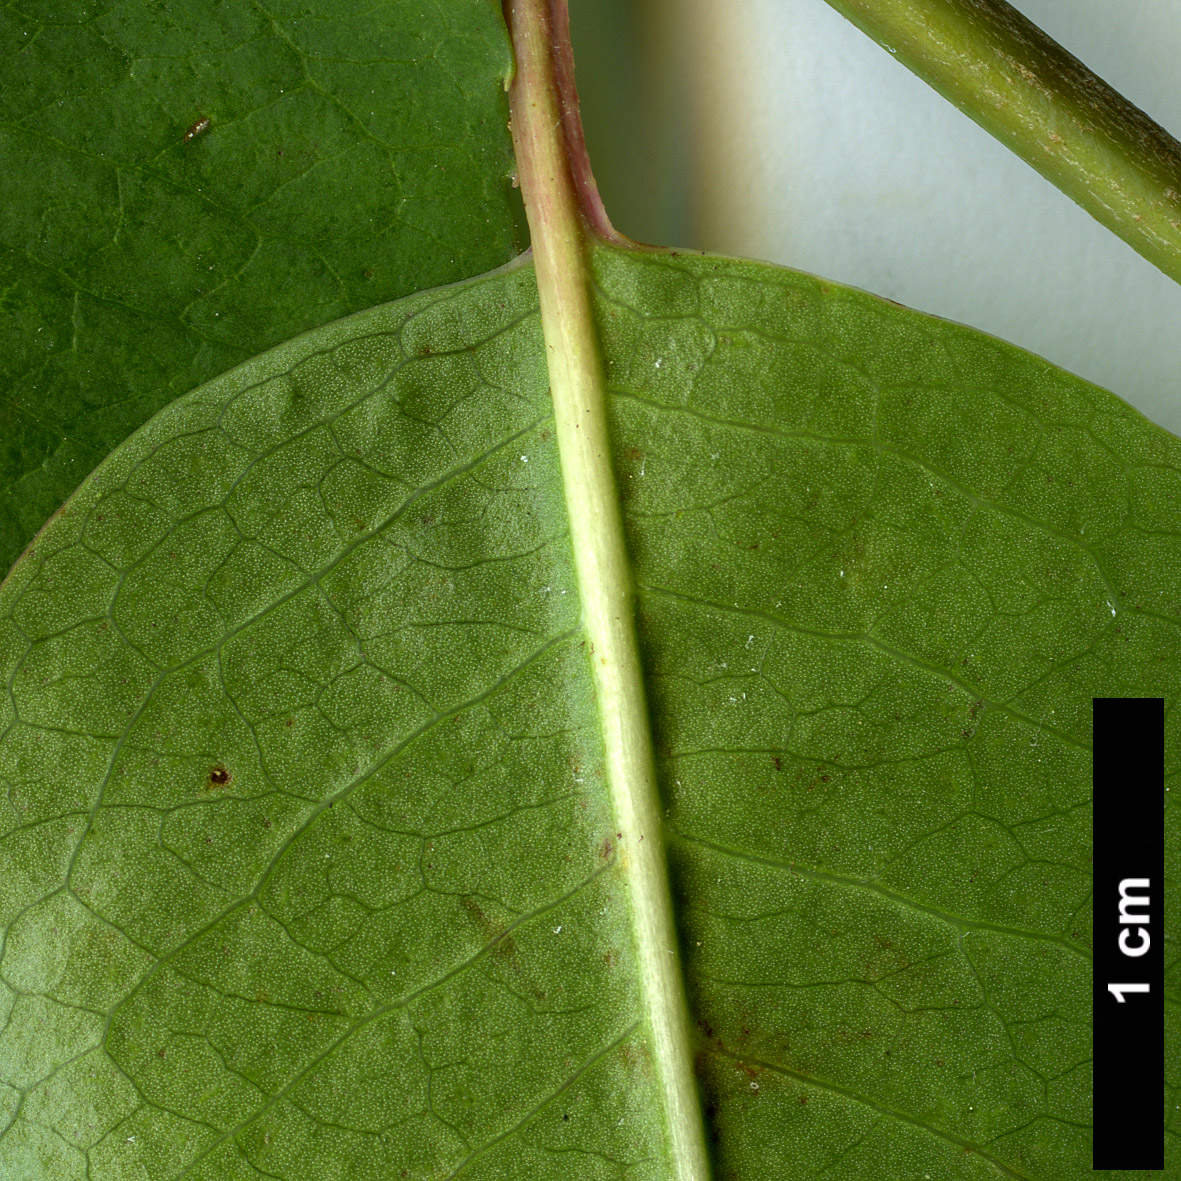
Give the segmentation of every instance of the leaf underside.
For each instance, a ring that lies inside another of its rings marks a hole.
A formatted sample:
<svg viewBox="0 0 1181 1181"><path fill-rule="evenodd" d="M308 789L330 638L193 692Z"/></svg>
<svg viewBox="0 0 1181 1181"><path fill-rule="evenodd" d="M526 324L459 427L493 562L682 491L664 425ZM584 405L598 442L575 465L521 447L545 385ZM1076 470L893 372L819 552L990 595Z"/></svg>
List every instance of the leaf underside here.
<svg viewBox="0 0 1181 1181"><path fill-rule="evenodd" d="M667 1176L622 883L568 538L531 267L522 265L370 310L298 338L179 399L113 453L50 524L0 591L0 657L7 684L0 755L0 1176L33 1180L414 1178L651 1179ZM1090 698L1157 695L1167 698L1167 769L1176 780L1181 659L1181 443L1108 394L994 339L792 271L708 257L596 249L594 270L615 440L704 1100L718 1179L1090 1177ZM1176 904L1167 891L1168 1040L1177 1046ZM1166 1127L1168 1168L1181 1169L1176 1131ZM1179 842L1166 808L1171 881Z"/></svg>
<svg viewBox="0 0 1181 1181"><path fill-rule="evenodd" d="M98 462L133 430L176 396L299 332L366 307L497 267L514 255L514 222L507 180L513 164L502 85L512 62L498 0L359 4L352 0L269 0L264 4L125 0L0 6L0 390L0 570L7 570L35 531Z"/></svg>

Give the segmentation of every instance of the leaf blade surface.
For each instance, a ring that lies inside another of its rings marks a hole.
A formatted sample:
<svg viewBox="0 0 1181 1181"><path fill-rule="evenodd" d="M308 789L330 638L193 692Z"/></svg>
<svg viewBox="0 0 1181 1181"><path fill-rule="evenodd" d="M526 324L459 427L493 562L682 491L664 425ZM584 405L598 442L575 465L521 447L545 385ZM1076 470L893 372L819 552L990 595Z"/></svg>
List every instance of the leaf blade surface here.
<svg viewBox="0 0 1181 1181"><path fill-rule="evenodd" d="M179 393L302 331L367 306L485 271L513 256L515 232L507 180L512 160L503 87L511 62L499 7L490 0L364 8L343 0L317 5L220 6L188 0L167 6L119 4L11 11L2 16L6 61L0 80L0 152L6 177L4 221L0 227L0 290L4 292L0 375L10 395L0 416L0 565L6 570L43 520L114 445Z"/></svg>
<svg viewBox="0 0 1181 1181"><path fill-rule="evenodd" d="M628 924L576 599L530 268L520 267L320 329L185 397L117 452L48 529L2 590L6 671L4 888L6 1027L0 1038L0 1077L18 1097L0 1151L20 1166L57 1152L66 1177L88 1151L96 1178L139 1163L160 1177L453 1171L471 1177L664 1176ZM598 307L681 924L718 1177L913 1175L1075 1178L1087 1171L1089 696L1114 691L1176 695L1176 628L1170 580L1179 443L1110 396L997 341L822 281L758 264L598 249ZM77 1113L51 1096L74 1059L93 1067L94 1141L76 1148Z"/></svg>
<svg viewBox="0 0 1181 1181"><path fill-rule="evenodd" d="M688 255L631 257L602 248L595 257L620 472L682 918L691 1002L710 1051L705 1059L721 1175L956 1175L1081 1176L1090 1171L1090 698L1115 694L1176 696L1176 557L1132 575L1126 556L1140 552L1159 519L1136 490L1176 463L1177 442L1110 396L996 340L833 284L764 266Z"/></svg>

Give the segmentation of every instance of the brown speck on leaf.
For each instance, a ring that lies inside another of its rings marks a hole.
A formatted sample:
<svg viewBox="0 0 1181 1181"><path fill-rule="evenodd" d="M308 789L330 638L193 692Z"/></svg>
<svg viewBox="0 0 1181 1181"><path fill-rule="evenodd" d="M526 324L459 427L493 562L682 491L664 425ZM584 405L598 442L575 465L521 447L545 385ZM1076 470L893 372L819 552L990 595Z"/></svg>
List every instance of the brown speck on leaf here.
<svg viewBox="0 0 1181 1181"><path fill-rule="evenodd" d="M232 774L224 765L218 764L211 769L209 775L209 788L226 786L232 781Z"/></svg>
<svg viewBox="0 0 1181 1181"><path fill-rule="evenodd" d="M204 134L211 127L211 119L206 116L202 116L195 121L185 132L182 138L182 142L188 142L200 135Z"/></svg>
<svg viewBox="0 0 1181 1181"><path fill-rule="evenodd" d="M775 770L778 772L782 770L782 762L779 756L772 756L772 760Z"/></svg>

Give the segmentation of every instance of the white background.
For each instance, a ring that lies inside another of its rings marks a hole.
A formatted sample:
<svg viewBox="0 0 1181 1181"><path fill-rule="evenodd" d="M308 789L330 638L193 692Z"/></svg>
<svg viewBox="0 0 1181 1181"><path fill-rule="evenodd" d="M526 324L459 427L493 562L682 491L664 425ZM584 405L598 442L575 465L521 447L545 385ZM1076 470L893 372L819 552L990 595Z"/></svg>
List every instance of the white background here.
<svg viewBox="0 0 1181 1181"><path fill-rule="evenodd" d="M1159 423L1181 434L1181 289L933 91L821 0L656 0L646 8L634 0L626 30L587 27L610 12L603 0L572 0L575 46L593 160L610 212L621 230L638 238L757 258L799 267L992 332L1115 391ZM1181 0L1019 0L1017 7L1166 128L1181 136ZM590 65L584 65L579 36L590 44Z"/></svg>

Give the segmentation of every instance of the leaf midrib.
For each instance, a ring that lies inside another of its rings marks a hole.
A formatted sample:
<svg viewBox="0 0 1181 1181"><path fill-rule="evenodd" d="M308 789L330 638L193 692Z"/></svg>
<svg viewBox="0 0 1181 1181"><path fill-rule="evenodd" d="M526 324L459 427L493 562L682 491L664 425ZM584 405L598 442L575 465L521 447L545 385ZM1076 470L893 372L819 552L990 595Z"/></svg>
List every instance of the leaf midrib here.
<svg viewBox="0 0 1181 1181"><path fill-rule="evenodd" d="M568 42L564 5L542 0L515 0L505 5L517 64L509 101L519 178L530 229L567 516L616 835L616 853L630 899L638 983L668 1147L668 1163L675 1181L707 1181L709 1174L704 1128L692 1065L688 1007L676 933L653 748L634 615L634 582L625 544L621 506L612 467L605 372L599 352L588 254L597 235L575 180L575 172L589 179L572 90L562 92L560 60Z"/></svg>

